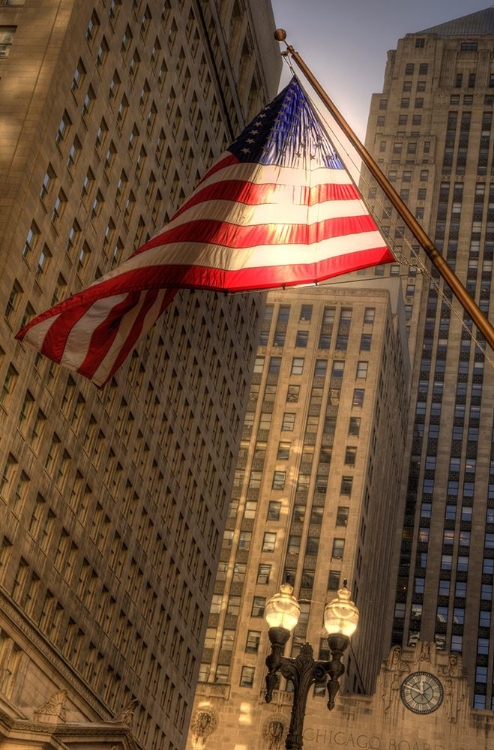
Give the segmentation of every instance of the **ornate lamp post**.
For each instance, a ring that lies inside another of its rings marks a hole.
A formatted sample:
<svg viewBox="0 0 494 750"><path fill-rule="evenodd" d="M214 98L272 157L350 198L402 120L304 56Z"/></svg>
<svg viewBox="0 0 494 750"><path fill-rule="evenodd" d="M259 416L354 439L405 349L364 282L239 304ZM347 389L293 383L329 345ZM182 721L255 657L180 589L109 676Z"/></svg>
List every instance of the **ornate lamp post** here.
<svg viewBox="0 0 494 750"><path fill-rule="evenodd" d="M343 588L338 591L336 598L326 605L324 613L324 623L328 636L328 643L331 655L330 661L314 660L312 647L307 643L303 646L296 658L286 657L282 653L292 631L297 625L300 613L300 606L293 594L293 587L288 583L282 584L280 591L266 603L265 618L269 626L269 637L271 644L271 653L266 660L268 671L266 678L266 702L270 702L276 685L278 672L293 683L294 691L290 725L286 741L286 750L302 750L303 744L302 734L308 693L312 683L326 682L328 691L327 709L333 710L335 697L339 689L339 679L346 671L341 659L358 624L359 613L357 608L350 598L351 594L344 580Z"/></svg>

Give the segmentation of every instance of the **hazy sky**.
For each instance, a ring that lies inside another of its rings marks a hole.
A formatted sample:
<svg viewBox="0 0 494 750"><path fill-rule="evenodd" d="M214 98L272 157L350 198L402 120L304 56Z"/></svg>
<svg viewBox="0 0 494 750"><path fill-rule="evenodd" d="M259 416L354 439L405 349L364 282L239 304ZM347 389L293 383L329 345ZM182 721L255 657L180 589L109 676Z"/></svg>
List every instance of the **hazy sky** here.
<svg viewBox="0 0 494 750"><path fill-rule="evenodd" d="M359 137L364 138L371 94L382 91L387 50L396 49L397 41L408 33L414 33L435 25L490 7L489 0L396 0L272 0L276 25L287 30L287 40L304 59ZM291 73L284 71L283 82L287 81Z"/></svg>

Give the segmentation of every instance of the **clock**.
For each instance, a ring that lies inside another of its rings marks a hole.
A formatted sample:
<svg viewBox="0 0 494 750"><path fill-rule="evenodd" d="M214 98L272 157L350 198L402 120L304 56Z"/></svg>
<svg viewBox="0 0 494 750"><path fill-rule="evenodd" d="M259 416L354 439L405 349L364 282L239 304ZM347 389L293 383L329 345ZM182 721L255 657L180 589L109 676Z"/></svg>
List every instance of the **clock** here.
<svg viewBox="0 0 494 750"><path fill-rule="evenodd" d="M444 694L443 688L440 681L434 675L427 672L418 671L410 674L403 681L400 688L400 696L406 708L417 714L428 714L433 712L439 708L443 702Z"/></svg>

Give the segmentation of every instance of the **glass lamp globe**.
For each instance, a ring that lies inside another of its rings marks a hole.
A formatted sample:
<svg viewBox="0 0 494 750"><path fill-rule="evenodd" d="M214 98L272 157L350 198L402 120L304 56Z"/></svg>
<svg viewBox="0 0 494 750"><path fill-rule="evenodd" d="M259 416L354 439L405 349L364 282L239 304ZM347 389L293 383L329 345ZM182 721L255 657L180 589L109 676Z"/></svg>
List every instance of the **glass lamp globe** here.
<svg viewBox="0 0 494 750"><path fill-rule="evenodd" d="M337 634L341 634L350 638L354 633L357 627L359 616L359 612L356 606L351 600L351 591L345 586L337 592L337 597L326 605L324 613L324 624L328 635Z"/></svg>
<svg viewBox="0 0 494 750"><path fill-rule="evenodd" d="M266 604L264 616L270 628L283 628L291 632L295 628L298 622L300 614L300 604L293 595L293 588L289 583L281 584L280 591L270 598Z"/></svg>

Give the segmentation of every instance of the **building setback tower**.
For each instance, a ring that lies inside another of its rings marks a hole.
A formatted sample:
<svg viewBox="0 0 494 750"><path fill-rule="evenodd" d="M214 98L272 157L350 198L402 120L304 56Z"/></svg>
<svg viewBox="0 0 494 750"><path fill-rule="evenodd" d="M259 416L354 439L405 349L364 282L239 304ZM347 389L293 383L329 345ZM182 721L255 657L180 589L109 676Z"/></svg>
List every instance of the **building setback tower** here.
<svg viewBox="0 0 494 750"><path fill-rule="evenodd" d="M394 544L408 404L408 370L402 301L399 280L390 279L269 293L242 438L206 639L188 747L195 748L215 729L206 747L230 750L238 736L238 748L269 747L266 733L275 712L285 725L289 719L291 696L283 678L272 705L264 704L265 659L270 650L263 607L289 573L303 610L289 649L294 656L307 639L316 650L315 657L327 658L327 643L322 628L324 606L347 578L361 613L359 634L354 638L348 659L347 691L372 692L379 666L388 651L390 632L383 634L382 614L393 595L387 574ZM323 686L316 687L308 703L308 722L327 721Z"/></svg>
<svg viewBox="0 0 494 750"><path fill-rule="evenodd" d="M411 351L414 356L411 415L408 442L409 469L406 478L406 507L400 554L393 626L393 643L414 644L418 638L436 643L436 648L461 652L476 709L493 709L493 679L492 596L494 576L494 453L492 447L494 399L493 366L472 341L472 323L434 275L430 282L412 266L404 282ZM494 194L493 129L494 87L494 9L490 8L407 36L389 53L383 93L373 95L366 144L483 311L492 318L492 269L494 250ZM371 182L368 194L395 244L401 247L404 265L410 253L410 241L397 216Z"/></svg>
<svg viewBox="0 0 494 750"><path fill-rule="evenodd" d="M165 315L108 385L101 391L14 342L14 333L32 316L99 277L160 229L206 169L243 126L276 92L281 63L272 32L274 25L269 1L229 0L219 2L188 0L10 0L0 3L0 172L1 178L0 233L0 741L30 747L71 745L83 748L85 732L102 734L98 747L120 747L114 720L119 715L124 747L133 747L129 724L140 748L174 750L184 746L227 508L261 306L260 295L226 297L189 293L179 294Z"/></svg>

